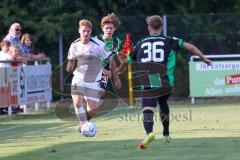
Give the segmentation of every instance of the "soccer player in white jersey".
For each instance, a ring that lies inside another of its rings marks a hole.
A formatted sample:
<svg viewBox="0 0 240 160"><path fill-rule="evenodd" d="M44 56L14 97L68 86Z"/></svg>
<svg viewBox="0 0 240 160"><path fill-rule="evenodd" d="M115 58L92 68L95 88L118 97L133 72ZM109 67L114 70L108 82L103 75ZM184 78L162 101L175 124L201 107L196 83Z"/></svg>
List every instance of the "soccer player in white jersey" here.
<svg viewBox="0 0 240 160"><path fill-rule="evenodd" d="M102 73L102 61L110 56L111 52L109 52L105 45L96 39L91 38L92 28L92 24L89 20L83 19L79 21L79 28L80 38L76 40L71 44L68 55L68 62L66 70L69 72L75 71L73 73L74 75L72 81L72 90L71 88L72 94L73 103L75 110L76 114L80 121L80 123L77 127L78 130L81 131L81 126L88 121L95 115L99 102L99 96L100 90L99 83L101 79ZM87 103L87 113L83 107L84 98Z"/></svg>

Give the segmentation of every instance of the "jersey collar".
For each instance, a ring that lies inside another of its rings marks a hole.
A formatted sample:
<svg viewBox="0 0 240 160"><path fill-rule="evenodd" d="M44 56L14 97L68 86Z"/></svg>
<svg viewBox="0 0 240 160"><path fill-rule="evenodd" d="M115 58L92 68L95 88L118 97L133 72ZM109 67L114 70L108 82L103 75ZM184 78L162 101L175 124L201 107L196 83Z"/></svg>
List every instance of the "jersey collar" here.
<svg viewBox="0 0 240 160"><path fill-rule="evenodd" d="M113 36L111 40L108 40L103 38L103 34L99 35L101 36L102 40L107 41L105 42L112 43L113 41Z"/></svg>
<svg viewBox="0 0 240 160"><path fill-rule="evenodd" d="M160 34L150 34L150 36L160 36Z"/></svg>

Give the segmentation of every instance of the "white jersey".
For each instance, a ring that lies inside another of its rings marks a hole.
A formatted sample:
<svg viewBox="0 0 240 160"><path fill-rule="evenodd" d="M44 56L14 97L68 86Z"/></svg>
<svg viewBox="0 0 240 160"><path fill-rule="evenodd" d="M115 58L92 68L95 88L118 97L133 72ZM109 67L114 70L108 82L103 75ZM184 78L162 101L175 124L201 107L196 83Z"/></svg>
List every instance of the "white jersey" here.
<svg viewBox="0 0 240 160"><path fill-rule="evenodd" d="M69 50L68 57L69 60L77 60L77 66L74 72L73 71L74 76L80 80L87 82L96 82L101 80L102 72L102 62L103 60L108 58L111 54L103 42L94 38L91 38L89 42L90 43L84 44L80 41L80 39L75 40L71 45Z"/></svg>
<svg viewBox="0 0 240 160"><path fill-rule="evenodd" d="M9 54L5 52L1 51L0 52L0 61L13 60L13 57ZM5 67L11 67L11 63L6 63L2 62L1 64L0 62L0 68Z"/></svg>

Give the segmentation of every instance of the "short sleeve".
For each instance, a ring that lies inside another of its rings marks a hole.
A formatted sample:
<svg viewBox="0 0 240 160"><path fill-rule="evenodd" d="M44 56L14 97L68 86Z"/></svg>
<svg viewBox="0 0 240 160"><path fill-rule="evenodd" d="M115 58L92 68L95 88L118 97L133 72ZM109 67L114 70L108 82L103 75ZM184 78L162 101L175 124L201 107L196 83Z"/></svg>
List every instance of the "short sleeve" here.
<svg viewBox="0 0 240 160"><path fill-rule="evenodd" d="M106 59L110 57L111 53L107 47L106 45L101 45L102 59Z"/></svg>
<svg viewBox="0 0 240 160"><path fill-rule="evenodd" d="M183 47L183 39L182 39L175 37L171 37L170 40L170 44L172 49L177 50L178 49L182 49Z"/></svg>
<svg viewBox="0 0 240 160"><path fill-rule="evenodd" d="M122 42L119 38L115 38L117 39L118 46L117 44L117 55L121 50Z"/></svg>

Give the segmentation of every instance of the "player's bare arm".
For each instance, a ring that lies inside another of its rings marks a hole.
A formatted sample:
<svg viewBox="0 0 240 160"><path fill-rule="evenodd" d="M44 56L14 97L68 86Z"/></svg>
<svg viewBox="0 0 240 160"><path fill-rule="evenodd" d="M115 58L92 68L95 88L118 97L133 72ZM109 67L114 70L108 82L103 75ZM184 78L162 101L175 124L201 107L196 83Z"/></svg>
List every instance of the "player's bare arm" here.
<svg viewBox="0 0 240 160"><path fill-rule="evenodd" d="M121 80L120 79L118 75L119 74L115 74L117 67L115 61L112 59L110 59L110 64L112 71L114 82L114 86L115 84L116 89L120 89L122 86Z"/></svg>
<svg viewBox="0 0 240 160"><path fill-rule="evenodd" d="M66 71L69 72L73 72L75 70L76 66L76 61L74 60L69 60L67 64Z"/></svg>
<svg viewBox="0 0 240 160"><path fill-rule="evenodd" d="M115 74L117 75L125 73L125 72L127 69L128 62L126 58L124 61L123 59L119 67L116 69Z"/></svg>
<svg viewBox="0 0 240 160"><path fill-rule="evenodd" d="M104 68L102 68L102 72L109 78L113 77L112 76L112 75L111 71Z"/></svg>
<svg viewBox="0 0 240 160"><path fill-rule="evenodd" d="M191 53L200 57L200 59L204 61L207 65L211 65L212 61L211 63L211 60L210 60L204 56L202 52L195 46L189 43L185 42L183 42L183 45L185 49L186 49Z"/></svg>
<svg viewBox="0 0 240 160"><path fill-rule="evenodd" d="M124 60L125 62L125 59L127 59L126 55L121 51L119 52L118 52L117 56L119 61L120 61L121 64Z"/></svg>

